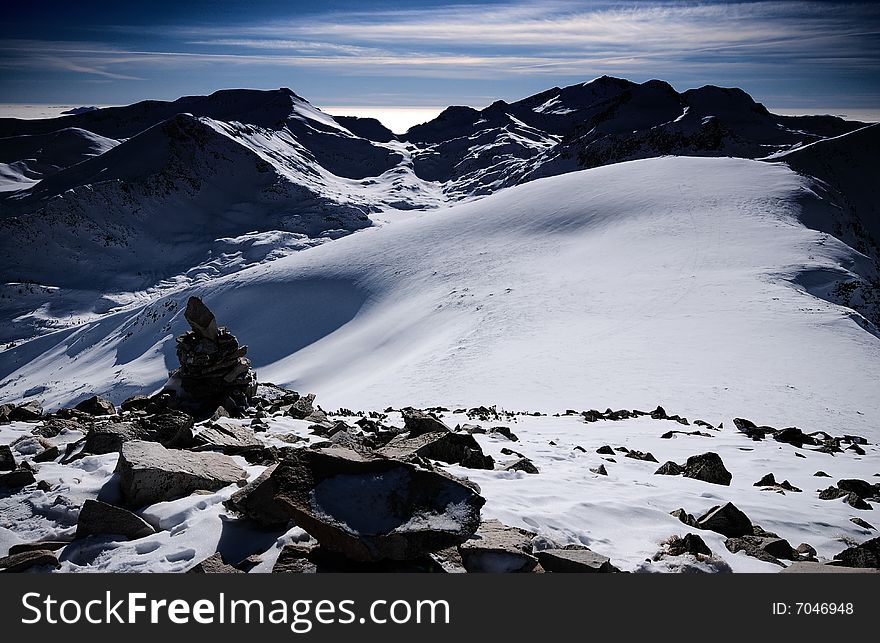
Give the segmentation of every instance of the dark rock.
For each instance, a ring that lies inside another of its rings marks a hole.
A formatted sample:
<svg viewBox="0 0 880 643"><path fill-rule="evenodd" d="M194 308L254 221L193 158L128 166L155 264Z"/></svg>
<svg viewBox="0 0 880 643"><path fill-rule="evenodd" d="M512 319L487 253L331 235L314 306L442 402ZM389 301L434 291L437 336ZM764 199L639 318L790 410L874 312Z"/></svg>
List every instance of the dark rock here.
<svg viewBox="0 0 880 643"><path fill-rule="evenodd" d="M16 467L16 463L12 451L8 445L0 445L0 471L13 471Z"/></svg>
<svg viewBox="0 0 880 643"><path fill-rule="evenodd" d="M134 540L154 534L155 530L151 525L135 514L125 509L95 500L87 499L82 506L77 523L76 539L94 535L118 535L130 540Z"/></svg>
<svg viewBox="0 0 880 643"><path fill-rule="evenodd" d="M436 570L445 573L467 573L460 553L456 547L452 547L428 554L431 561L440 569Z"/></svg>
<svg viewBox="0 0 880 643"><path fill-rule="evenodd" d="M511 449L505 447L500 450L501 455L511 456L515 456L519 458L524 458L525 456L523 454Z"/></svg>
<svg viewBox="0 0 880 643"><path fill-rule="evenodd" d="M264 527L279 527L287 524L290 520L289 514L277 504L274 498L276 490L271 476L278 465L272 465L256 478L234 494L224 503L226 507L242 516L255 521Z"/></svg>
<svg viewBox="0 0 880 643"><path fill-rule="evenodd" d="M177 410L168 410L134 420L133 424L141 428L142 439L159 442L166 446L190 446L192 439L192 431L194 427L194 418L187 413Z"/></svg>
<svg viewBox="0 0 880 643"><path fill-rule="evenodd" d="M773 473L769 473L764 476L757 482L752 486L776 486L776 482L775 477Z"/></svg>
<svg viewBox="0 0 880 643"><path fill-rule="evenodd" d="M507 471L521 471L528 474L538 474L539 471L532 461L527 458L521 458L513 462L504 466L502 470Z"/></svg>
<svg viewBox="0 0 880 643"><path fill-rule="evenodd" d="M831 477L830 475L823 471L818 471L814 474L814 477Z"/></svg>
<svg viewBox="0 0 880 643"><path fill-rule="evenodd" d="M669 475L676 476L681 474L684 470L681 466L676 463L672 461L667 461L659 468L655 471L655 475Z"/></svg>
<svg viewBox="0 0 880 643"><path fill-rule="evenodd" d="M33 472L27 469L21 468L6 473L0 474L0 489L18 489L27 486L36 482Z"/></svg>
<svg viewBox="0 0 880 643"><path fill-rule="evenodd" d="M585 547L580 548L548 549L537 552L537 557L540 564L546 571L556 573L613 573L621 571L610 563L610 559Z"/></svg>
<svg viewBox="0 0 880 643"><path fill-rule="evenodd" d="M150 398L144 395L133 395L121 403L120 408L123 411L131 412L138 411L145 411L150 402Z"/></svg>
<svg viewBox="0 0 880 643"><path fill-rule="evenodd" d="M649 452L646 453L635 450L632 450L627 452L625 457L644 461L648 461L656 463L658 462L654 456Z"/></svg>
<svg viewBox="0 0 880 643"><path fill-rule="evenodd" d="M829 486L829 487L819 492L819 499L824 500L831 500L836 499L847 496L850 493L835 486Z"/></svg>
<svg viewBox="0 0 880 643"><path fill-rule="evenodd" d="M875 528L869 523L862 519L858 517L853 517L849 520L858 526L859 526L865 529L874 530Z"/></svg>
<svg viewBox="0 0 880 643"><path fill-rule="evenodd" d="M42 424L34 428L31 432L32 435L47 438L54 438L64 432L74 431L85 432L88 426L77 420L68 420L52 417L48 417L44 419Z"/></svg>
<svg viewBox="0 0 880 643"><path fill-rule="evenodd" d="M771 539L758 536L746 535L736 537L730 537L725 540L725 547L732 553L737 553L743 551L748 555L757 559L782 566L778 557L766 549L768 545L771 550L786 553L785 545L777 543L778 539ZM792 553L793 559L796 558L789 544L788 548Z"/></svg>
<svg viewBox="0 0 880 643"><path fill-rule="evenodd" d="M761 549L765 552L773 556L778 559L791 560L798 560L798 553L792 547L787 540L780 538L770 538L764 540L761 544Z"/></svg>
<svg viewBox="0 0 880 643"><path fill-rule="evenodd" d="M776 432L773 437L777 441L790 444L799 448L802 448L804 444L812 445L816 444L816 440L812 437L803 433L804 432L795 427L789 427Z"/></svg>
<svg viewBox="0 0 880 643"><path fill-rule="evenodd" d="M850 491L845 497L844 502L845 502L854 508L861 510L872 510L873 508L866 502L855 493Z"/></svg>
<svg viewBox="0 0 880 643"><path fill-rule="evenodd" d="M747 535L754 533L752 524L748 517L734 505L729 502L721 506L714 506L696 521L699 528L714 531L729 537L735 537Z"/></svg>
<svg viewBox="0 0 880 643"><path fill-rule="evenodd" d="M614 449L608 445L604 445L596 450L596 454L609 455L615 455Z"/></svg>
<svg viewBox="0 0 880 643"><path fill-rule="evenodd" d="M669 514L678 519L682 523L692 527L697 527L697 521L692 514L687 513L683 508L680 508L671 512Z"/></svg>
<svg viewBox="0 0 880 643"><path fill-rule="evenodd" d="M47 493L52 490L52 485L45 480L41 480L37 482L37 489Z"/></svg>
<svg viewBox="0 0 880 643"><path fill-rule="evenodd" d="M511 441L518 442L518 437L512 433L509 427L503 426L499 426L497 427L491 427L488 431L488 435L501 435Z"/></svg>
<svg viewBox="0 0 880 643"><path fill-rule="evenodd" d="M653 419L667 419L668 417L666 412L662 406L658 406L655 410L650 413L650 414Z"/></svg>
<svg viewBox="0 0 880 643"><path fill-rule="evenodd" d="M880 537L866 541L856 546L847 549L834 556L834 559L838 561L843 565L848 567L867 568L880 568Z"/></svg>
<svg viewBox="0 0 880 643"><path fill-rule="evenodd" d="M105 399L98 396L94 396L84 400L77 404L74 408L79 411L95 416L116 415L116 408L112 403Z"/></svg>
<svg viewBox="0 0 880 643"><path fill-rule="evenodd" d="M304 546L298 543L296 544L288 544L283 547L273 568L271 573L316 573L319 567L309 559L315 548L311 546Z"/></svg>
<svg viewBox="0 0 880 643"><path fill-rule="evenodd" d="M0 573L13 573L22 572L35 567L40 567L49 566L55 568L60 567L57 558L53 552L48 550L33 550L19 553L0 558Z"/></svg>
<svg viewBox="0 0 880 643"><path fill-rule="evenodd" d="M57 551L69 544L69 541L39 541L31 543L21 543L11 546L8 553L11 555L27 552L40 551Z"/></svg>
<svg viewBox="0 0 880 643"><path fill-rule="evenodd" d="M472 537L459 545L459 549L465 569L471 573L487 573L529 572L535 567L538 561L532 554L532 541L535 534L522 529L506 526L496 520L487 520L482 523Z"/></svg>
<svg viewBox="0 0 880 643"><path fill-rule="evenodd" d="M845 450L852 451L858 455L863 456L866 454L865 450L862 448L857 444L853 444L850 446Z"/></svg>
<svg viewBox="0 0 880 643"><path fill-rule="evenodd" d="M40 403L34 400L28 402L18 406L9 412L8 416L11 421L30 421L39 420L43 414L43 409Z"/></svg>
<svg viewBox="0 0 880 643"><path fill-rule="evenodd" d="M61 455L58 447L53 445L34 456L33 461L39 463L53 461L57 459Z"/></svg>
<svg viewBox="0 0 880 643"><path fill-rule="evenodd" d="M306 419L315 411L314 406L315 394L310 393L301 397L297 401L292 404L285 414L296 419Z"/></svg>
<svg viewBox="0 0 880 643"><path fill-rule="evenodd" d="M402 460L410 460L414 458L423 458L445 462L451 464L459 464L464 467L480 469L491 469L495 466L491 456L485 456L476 440L469 434L456 433L447 431L420 434L415 437L398 436L377 452L390 458Z"/></svg>
<svg viewBox="0 0 880 643"><path fill-rule="evenodd" d="M800 556L810 558L816 558L817 552L814 547L806 543L801 543L795 550Z"/></svg>
<svg viewBox="0 0 880 643"><path fill-rule="evenodd" d="M7 423L11 421L10 415L15 408L15 405L11 404L0 404L0 423Z"/></svg>
<svg viewBox="0 0 880 643"><path fill-rule="evenodd" d="M684 466L683 476L718 485L729 485L732 478L731 474L725 467L720 457L717 453L710 452L689 457Z"/></svg>
<svg viewBox="0 0 880 643"><path fill-rule="evenodd" d="M187 573L200 574L237 574L243 572L235 567L226 563L219 552L198 563L187 571Z"/></svg>
<svg viewBox="0 0 880 643"><path fill-rule="evenodd" d="M590 471L598 475L600 475L607 476L608 474L606 469L605 466L600 464L597 468L591 468Z"/></svg>
<svg viewBox="0 0 880 643"><path fill-rule="evenodd" d="M880 496L880 484L872 484L866 481L858 479L842 479L837 484L838 488L845 491L854 493L860 498L865 499L869 499Z"/></svg>
<svg viewBox="0 0 880 643"><path fill-rule="evenodd" d="M742 418L734 418L734 425L739 431L745 434L750 438L757 441L763 440L765 436L776 431L773 427L765 426L758 426L749 420Z"/></svg>
<svg viewBox="0 0 880 643"><path fill-rule="evenodd" d="M401 412L404 422L405 430L409 433L409 437L413 438L427 433L446 432L450 431L449 427L433 415L416 409L403 409Z"/></svg>
<svg viewBox="0 0 880 643"><path fill-rule="evenodd" d="M244 482L247 474L228 456L209 452L199 453L167 449L156 443L141 441L123 443L116 471L120 474L120 489L125 502L131 506L143 506L188 495L197 490L215 491L230 484Z"/></svg>
<svg viewBox="0 0 880 643"><path fill-rule="evenodd" d="M700 536L688 532L684 537L673 537L668 544L668 554L672 556L678 556L686 554L711 556L712 552Z"/></svg>
<svg viewBox="0 0 880 643"><path fill-rule="evenodd" d="M293 451L269 476L276 488L275 499L296 523L319 541L322 548L341 553L353 560L372 561L387 558L397 560L413 559L462 542L472 535L478 526L480 509L486 501L465 482L439 472L425 470L406 462L362 454L342 448L321 450L302 449Z"/></svg>

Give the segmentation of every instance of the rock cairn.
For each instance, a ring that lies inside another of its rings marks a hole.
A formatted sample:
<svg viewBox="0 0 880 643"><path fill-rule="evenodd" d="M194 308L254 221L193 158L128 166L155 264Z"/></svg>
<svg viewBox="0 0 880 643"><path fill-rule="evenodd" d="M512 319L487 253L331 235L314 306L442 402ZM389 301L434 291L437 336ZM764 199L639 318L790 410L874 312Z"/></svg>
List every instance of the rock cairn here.
<svg viewBox="0 0 880 643"><path fill-rule="evenodd" d="M224 327L219 327L215 317L199 297L190 297L185 311L185 318L192 328L177 338L176 351L181 367L171 375L182 390L184 401L195 407L214 410L220 405L231 411L237 411L250 405L250 399L256 394L257 384L256 376L250 365L250 361L246 358L247 346L240 346L235 336Z"/></svg>

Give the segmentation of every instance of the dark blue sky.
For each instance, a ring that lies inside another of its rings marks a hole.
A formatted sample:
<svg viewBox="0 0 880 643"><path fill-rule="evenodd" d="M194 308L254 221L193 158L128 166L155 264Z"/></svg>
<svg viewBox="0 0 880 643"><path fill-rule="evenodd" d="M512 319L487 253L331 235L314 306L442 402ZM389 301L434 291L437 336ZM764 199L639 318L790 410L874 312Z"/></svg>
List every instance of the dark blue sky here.
<svg viewBox="0 0 880 643"><path fill-rule="evenodd" d="M202 94L226 87L289 87L318 105L485 105L497 98L514 99L556 85L573 84L607 73L639 81L662 77L680 90L705 84L740 86L772 108L858 109L880 111L880 8L871 3L801 2L583 2L571 0L466 3L333 1L312 2L188 0L141 2L48 2L29 0L0 13L0 103L121 104L147 98L171 99L186 94Z"/></svg>

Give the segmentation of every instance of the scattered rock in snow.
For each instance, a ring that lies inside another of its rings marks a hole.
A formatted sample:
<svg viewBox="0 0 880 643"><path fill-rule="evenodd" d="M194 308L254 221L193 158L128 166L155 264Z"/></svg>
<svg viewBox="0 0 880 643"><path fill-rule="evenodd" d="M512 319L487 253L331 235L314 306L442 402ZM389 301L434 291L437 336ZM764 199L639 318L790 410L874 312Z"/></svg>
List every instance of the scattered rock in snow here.
<svg viewBox="0 0 880 643"><path fill-rule="evenodd" d="M38 551L41 550L56 551L61 549L70 543L70 541L52 540L45 540L28 543L19 543L10 547L8 553L11 555L26 552Z"/></svg>
<svg viewBox="0 0 880 643"><path fill-rule="evenodd" d="M608 445L601 446L596 451L597 454L606 455L615 455L615 451L612 447Z"/></svg>
<svg viewBox="0 0 880 643"><path fill-rule="evenodd" d="M228 455L237 455L249 451L262 448L264 444L255 435L251 428L231 422L215 422L194 432L191 441L191 448L195 450L217 450Z"/></svg>
<svg viewBox="0 0 880 643"><path fill-rule="evenodd" d="M672 556L678 556L686 554L695 555L704 555L711 556L712 552L700 536L692 533L688 533L683 537L675 536L667 542L667 553Z"/></svg>
<svg viewBox="0 0 880 643"><path fill-rule="evenodd" d="M854 493L860 498L865 499L872 499L876 498L880 499L880 484L872 484L866 481L858 479L843 479L838 481L837 487L842 490Z"/></svg>
<svg viewBox="0 0 880 643"><path fill-rule="evenodd" d="M600 464L597 468L591 468L590 471L598 475L600 475L607 476L608 474L604 464Z"/></svg>
<svg viewBox="0 0 880 643"><path fill-rule="evenodd" d="M528 572L535 568L538 561L532 554L532 540L535 534L522 529L506 526L496 520L483 521L471 538L460 544L459 549L465 569L469 572L486 573Z"/></svg>
<svg viewBox="0 0 880 643"><path fill-rule="evenodd" d="M538 474L539 471L532 461L527 458L523 457L502 467L502 470L507 471L521 471L528 474Z"/></svg>
<svg viewBox="0 0 880 643"><path fill-rule="evenodd" d="M763 561L781 565L780 559L791 560L797 560L799 556L786 540L779 538L770 538L752 535L745 535L737 537L730 537L725 540L725 547L732 553L743 551L748 555Z"/></svg>
<svg viewBox="0 0 880 643"><path fill-rule="evenodd" d="M116 408L112 403L105 399L98 396L93 396L82 401L75 405L75 409L93 416L104 416L116 414Z"/></svg>
<svg viewBox="0 0 880 643"><path fill-rule="evenodd" d="M32 550L10 555L0 558L0 573L13 573L26 571L35 567L51 567L56 568L59 566L58 559L52 551L46 550Z"/></svg>
<svg viewBox="0 0 880 643"><path fill-rule="evenodd" d="M414 438L423 434L428 433L446 432L450 431L449 427L433 415L416 409L407 408L400 411L403 418L405 430L409 433L409 438Z"/></svg>
<svg viewBox="0 0 880 643"><path fill-rule="evenodd" d="M865 529L872 530L876 529L869 523L862 519L858 517L851 517L850 521L859 526Z"/></svg>
<svg viewBox="0 0 880 643"><path fill-rule="evenodd" d="M229 456L207 452L195 452L167 449L156 443L141 441L123 443L116 471L120 474L120 488L125 502L131 506L143 506L188 495L196 490L215 491L230 484L242 482L246 477L245 472Z"/></svg>
<svg viewBox="0 0 880 643"><path fill-rule="evenodd" d="M814 477L831 477L830 475L823 471L818 471L814 474Z"/></svg>
<svg viewBox="0 0 880 643"><path fill-rule="evenodd" d="M655 471L655 475L670 475L675 476L679 475L683 472L683 468L675 462L671 461L667 461L659 468Z"/></svg>
<svg viewBox="0 0 880 643"><path fill-rule="evenodd" d="M466 540L478 527L480 510L485 500L465 482L439 472L424 470L406 462L362 454L343 448L318 450L305 449L296 451L280 463L270 477L276 488L275 499L297 524L318 540L323 548L343 554L353 560L374 561L386 558L397 560L412 559Z"/></svg>
<svg viewBox="0 0 880 643"><path fill-rule="evenodd" d="M131 412L138 411L145 411L151 400L148 396L138 394L129 397L121 403L120 408L123 411Z"/></svg>
<svg viewBox="0 0 880 643"><path fill-rule="evenodd" d="M814 547L813 547L807 543L801 543L794 549L802 558L812 559L816 557L817 553Z"/></svg>
<svg viewBox="0 0 880 643"><path fill-rule="evenodd" d="M847 567L868 568L880 568L880 536L849 548L835 555L834 559L842 565Z"/></svg>
<svg viewBox="0 0 880 643"><path fill-rule="evenodd" d="M814 445L818 442L812 437L803 433L803 431L795 427L788 427L774 433L774 440L785 443L790 444L799 448L802 448L804 444Z"/></svg>
<svg viewBox="0 0 880 643"><path fill-rule="evenodd" d="M519 440L515 434L511 432L510 428L505 426L499 426L495 427L491 427L488 431L488 435L500 435L511 441L518 442Z"/></svg>
<svg viewBox="0 0 880 643"><path fill-rule="evenodd" d="M20 468L4 473L0 474L0 489L19 489L34 483L36 480L32 471L24 468Z"/></svg>
<svg viewBox="0 0 880 643"><path fill-rule="evenodd" d="M561 549L549 549L538 551L537 557L540 564L547 572L562 573L613 573L621 571L610 563L610 559L585 547L572 546Z"/></svg>
<svg viewBox="0 0 880 643"><path fill-rule="evenodd" d="M763 440L766 435L773 433L777 430L772 427L766 426L758 426L749 420L742 418L734 418L734 424L737 429L751 439L758 441Z"/></svg>
<svg viewBox="0 0 880 643"><path fill-rule="evenodd" d="M134 540L154 534L155 530L152 526L140 517L125 509L99 501L87 499L82 506L77 523L76 538L82 538L94 535L117 535L122 536L129 540Z"/></svg>
<svg viewBox="0 0 880 643"><path fill-rule="evenodd" d="M315 548L297 543L285 545L282 549L272 570L272 573L316 573L319 567L309 559Z"/></svg>
<svg viewBox="0 0 880 643"><path fill-rule="evenodd" d="M686 512L682 507L671 512L670 514L684 524L689 525L687 526L697 527L697 521L693 515Z"/></svg>
<svg viewBox="0 0 880 643"><path fill-rule="evenodd" d="M793 486L787 479L780 483L777 482L773 473L769 473L764 476L752 486L762 487L766 490L771 490L797 492L801 492L802 490Z"/></svg>
<svg viewBox="0 0 880 643"><path fill-rule="evenodd" d="M316 394L310 393L300 397L285 411L285 415L289 416L295 419L305 419L311 416L314 412L314 401L316 398Z"/></svg>
<svg viewBox="0 0 880 643"><path fill-rule="evenodd" d="M658 462L656 458L649 452L643 452L635 450L632 450L627 452L625 457L644 461L648 461L656 463Z"/></svg>
<svg viewBox="0 0 880 643"><path fill-rule="evenodd" d="M866 502L855 493L853 492L849 492L844 499L844 503L845 502L854 508L861 510L871 510L874 508Z"/></svg>
<svg viewBox="0 0 880 643"><path fill-rule="evenodd" d="M377 452L382 455L391 458L402 460L411 460L415 458L425 458L477 469L491 469L495 466L492 457L484 455L479 444L470 434L456 433L447 430L442 432L421 433L414 437L404 435L396 437Z"/></svg>
<svg viewBox="0 0 880 643"><path fill-rule="evenodd" d="M722 460L719 455L713 452L709 452L702 454L689 457L683 467L683 476L718 485L729 485L732 478L731 474L725 467Z"/></svg>
<svg viewBox="0 0 880 643"><path fill-rule="evenodd" d="M748 517L734 505L729 502L723 505L712 507L695 522L699 528L717 532L729 537L736 537L750 535L754 532L752 524Z"/></svg>

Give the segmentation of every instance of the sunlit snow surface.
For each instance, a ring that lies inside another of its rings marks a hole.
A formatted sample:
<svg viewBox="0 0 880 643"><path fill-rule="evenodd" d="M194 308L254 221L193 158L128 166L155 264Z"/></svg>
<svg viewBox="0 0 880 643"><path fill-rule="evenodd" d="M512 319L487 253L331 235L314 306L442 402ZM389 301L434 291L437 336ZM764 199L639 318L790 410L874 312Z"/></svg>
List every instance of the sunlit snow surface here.
<svg viewBox="0 0 880 643"><path fill-rule="evenodd" d="M667 513L679 507L696 514L730 499L755 522L797 544L808 541L826 558L845 548L840 538L864 539L868 534L848 520L861 513L838 501L819 501L815 490L831 482L811 476L817 471L869 480L880 470L875 444L880 438L880 342L857 313L813 296L801 283L817 293L867 259L831 236L804 227L799 220L829 206L808 188L809 182L783 165L735 159L671 157L625 163L540 180L457 206L398 217L368 230L183 287L164 296L0 352L0 399L40 398L52 408L99 392L117 402L132 393L159 388L175 364L174 337L185 329L180 303L190 294L199 294L249 350L260 379L315 393L324 409L441 405L451 408L494 404L515 410L651 409L660 403L670 412L725 425L713 438L658 436L681 425L648 419L586 424L573 417L522 418L511 426L522 442L476 436L493 457L506 445L535 460L540 475L451 469L480 483L487 500L483 515L534 530L555 541L586 543L624 569L663 568L664 563L645 563L663 539L687 529ZM222 500L235 489L152 506L144 515L165 532L103 552L79 551L62 569L182 570L221 547L245 556L240 526L223 518ZM96 494L112 472L115 456L98 456L57 470L70 491L20 494L3 500L0 548L71 525L71 507ZM751 442L732 428L736 415L765 424L864 436L871 442L864 457L803 452L773 441ZM605 444L651 451L661 463L708 451L718 452L734 477L730 488L652 473L660 465L616 456L605 478L588 471L603 462L594 449ZM701 533L712 550L737 571L774 571L777 567L727 552L716 535ZM781 495L751 486L769 471L805 491ZM277 541L302 535L264 534L268 554L258 570L268 570ZM10 425L0 435L4 443L29 426ZM28 503L59 518L26 517ZM287 420L283 431L306 431Z"/></svg>

